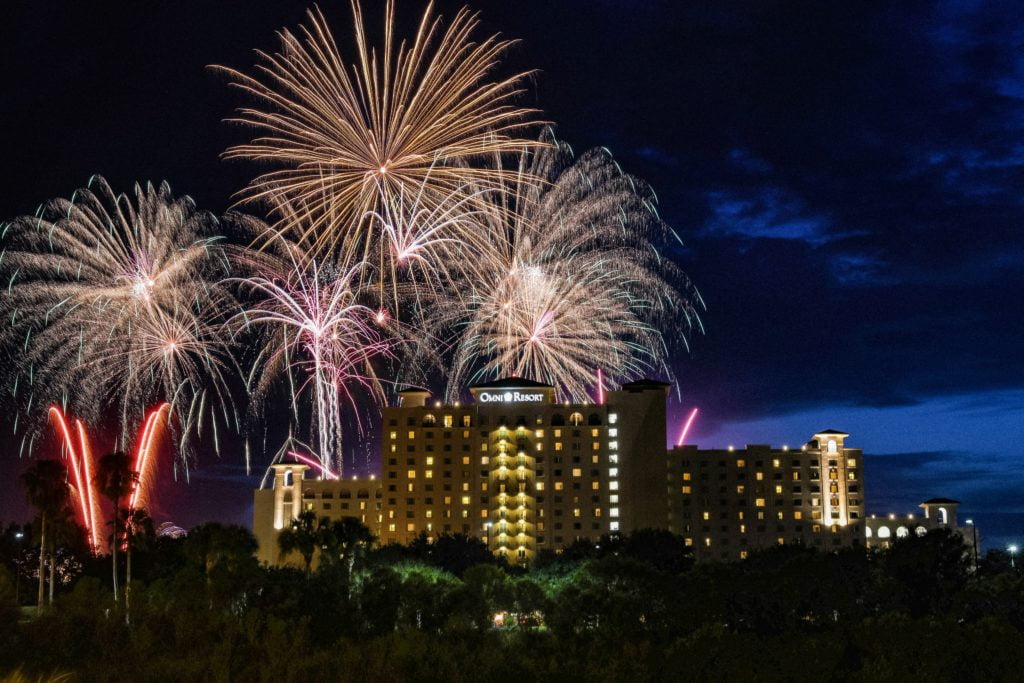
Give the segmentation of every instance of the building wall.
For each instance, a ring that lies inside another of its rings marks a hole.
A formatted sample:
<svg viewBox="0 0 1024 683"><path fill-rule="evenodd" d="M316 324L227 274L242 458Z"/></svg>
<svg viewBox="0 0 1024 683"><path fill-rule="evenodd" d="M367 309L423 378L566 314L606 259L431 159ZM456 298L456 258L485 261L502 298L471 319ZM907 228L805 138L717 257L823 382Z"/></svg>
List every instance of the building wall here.
<svg viewBox="0 0 1024 683"><path fill-rule="evenodd" d="M864 530L864 496L861 450L844 448L845 434L818 434L801 449L776 448L760 445L751 445L739 450L698 450L694 445L671 449L669 457L669 529L683 536L686 545L692 547L698 559L732 560L745 558L751 550L778 544L803 544L824 549L831 549L863 543Z"/></svg>

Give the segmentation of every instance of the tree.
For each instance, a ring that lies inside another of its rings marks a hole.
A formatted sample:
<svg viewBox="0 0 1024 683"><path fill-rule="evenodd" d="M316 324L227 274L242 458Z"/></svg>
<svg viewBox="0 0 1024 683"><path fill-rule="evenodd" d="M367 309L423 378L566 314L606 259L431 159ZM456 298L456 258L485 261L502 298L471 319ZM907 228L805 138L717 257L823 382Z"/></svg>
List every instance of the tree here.
<svg viewBox="0 0 1024 683"><path fill-rule="evenodd" d="M351 517L346 517L326 524L323 519L319 528L319 545L321 549L321 562L327 564L341 563L347 576L351 576L358 558L363 557L375 538L368 528L358 519Z"/></svg>
<svg viewBox="0 0 1024 683"><path fill-rule="evenodd" d="M70 490L67 483L67 468L58 460L39 460L21 475L21 483L25 486L29 503L39 511L40 519L40 547L37 610L42 611L44 601L45 565L47 547L47 525L49 520L57 516L59 510L66 509L70 495Z"/></svg>
<svg viewBox="0 0 1024 683"><path fill-rule="evenodd" d="M298 552L303 558L306 577L310 575L313 556L319 543L321 534L319 528L328 524L328 519L324 518L318 522L315 512L311 511L304 511L291 521L290 527L279 534L278 541L281 559L285 559L291 552Z"/></svg>
<svg viewBox="0 0 1024 683"><path fill-rule="evenodd" d="M111 545L114 600L118 602L118 571L117 560L118 548L122 541L122 533L120 509L120 502L129 495L133 488L138 482L138 473L132 471L130 457L124 452L112 452L103 456L100 460L96 479L100 493L112 503L112 538Z"/></svg>
<svg viewBox="0 0 1024 683"><path fill-rule="evenodd" d="M126 565L125 588L125 601L126 619L129 618L132 575L132 550L139 546L146 547L155 536L152 520L144 509L137 509L125 508L121 510L123 527L125 536Z"/></svg>

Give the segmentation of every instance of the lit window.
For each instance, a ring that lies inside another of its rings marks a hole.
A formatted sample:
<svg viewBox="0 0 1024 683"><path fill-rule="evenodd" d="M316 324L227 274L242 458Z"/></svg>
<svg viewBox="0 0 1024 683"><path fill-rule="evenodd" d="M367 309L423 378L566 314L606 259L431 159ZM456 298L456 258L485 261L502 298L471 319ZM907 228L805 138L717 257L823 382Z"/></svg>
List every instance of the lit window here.
<svg viewBox="0 0 1024 683"><path fill-rule="evenodd" d="M462 418L462 425L465 427L469 427L471 424L471 417L468 415L464 415ZM468 433L466 433L465 436L468 436Z"/></svg>
<svg viewBox="0 0 1024 683"><path fill-rule="evenodd" d="M408 433L408 438L410 439L414 439L415 437L415 432L414 430L410 430Z"/></svg>
<svg viewBox="0 0 1024 683"><path fill-rule="evenodd" d="M748 551L744 550L740 550L739 556L741 560L749 558L748 557Z"/></svg>
<svg viewBox="0 0 1024 683"><path fill-rule="evenodd" d="M463 482L462 485L462 491L468 491L470 490L470 486L468 482Z"/></svg>
<svg viewBox="0 0 1024 683"><path fill-rule="evenodd" d="M572 477L577 478L581 477L582 473L581 468L573 468L572 471Z"/></svg>
<svg viewBox="0 0 1024 683"><path fill-rule="evenodd" d="M469 465L471 464L470 457L468 456L463 456L462 460L462 464L465 465Z"/></svg>
<svg viewBox="0 0 1024 683"><path fill-rule="evenodd" d="M611 503L618 503L619 501L619 497L617 494L614 494L610 495L609 499Z"/></svg>
<svg viewBox="0 0 1024 683"><path fill-rule="evenodd" d="M838 452L837 442L834 440L829 440L827 445L827 449L828 453L834 453Z"/></svg>
<svg viewBox="0 0 1024 683"><path fill-rule="evenodd" d="M756 498L755 501L755 505L758 507L764 507L765 505L765 499L763 498Z"/></svg>
<svg viewBox="0 0 1024 683"><path fill-rule="evenodd" d="M597 437L599 436L599 431L596 427L591 430L592 437L596 438Z"/></svg>
<svg viewBox="0 0 1024 683"><path fill-rule="evenodd" d="M781 494L783 493L783 489L782 485L777 485L776 484L775 489L776 494Z"/></svg>
<svg viewBox="0 0 1024 683"><path fill-rule="evenodd" d="M795 520L802 520L802 511L797 510L793 512L793 516Z"/></svg>
<svg viewBox="0 0 1024 683"><path fill-rule="evenodd" d="M683 494L689 494L693 491L692 490L691 486L687 485L683 485L685 486L682 486L681 490Z"/></svg>
<svg viewBox="0 0 1024 683"><path fill-rule="evenodd" d="M610 524L610 530L613 531L618 531L620 527L619 526L619 522L617 521L611 521Z"/></svg>
<svg viewBox="0 0 1024 683"><path fill-rule="evenodd" d="M617 437L617 428L612 428L608 430L608 436L611 437Z"/></svg>
<svg viewBox="0 0 1024 683"><path fill-rule="evenodd" d="M618 462L618 455L616 454L609 454L608 456L608 460L610 464L617 464Z"/></svg>
<svg viewBox="0 0 1024 683"><path fill-rule="evenodd" d="M412 483L408 483L407 486L407 491L411 493L412 492L414 492L416 486Z"/></svg>
<svg viewBox="0 0 1024 683"><path fill-rule="evenodd" d="M542 429L538 429L536 430L535 431L535 437L539 439L544 437L544 430Z"/></svg>
<svg viewBox="0 0 1024 683"><path fill-rule="evenodd" d="M432 518L432 510L427 510L425 514L425 517L429 519Z"/></svg>
<svg viewBox="0 0 1024 683"><path fill-rule="evenodd" d="M488 447L486 443L481 443L481 451L487 451L487 449Z"/></svg>
<svg viewBox="0 0 1024 683"><path fill-rule="evenodd" d="M556 491L560 491L563 490L564 486L563 487L563 482L555 482L554 486Z"/></svg>
<svg viewBox="0 0 1024 683"><path fill-rule="evenodd" d="M692 547L693 543L693 539L691 538L685 538L684 541L684 545L687 547Z"/></svg>
<svg viewBox="0 0 1024 683"><path fill-rule="evenodd" d="M560 442L555 442L554 447L555 451L561 451L562 449L562 443Z"/></svg>
<svg viewBox="0 0 1024 683"><path fill-rule="evenodd" d="M408 523L407 526L407 532L414 532L415 530L415 524L413 523Z"/></svg>
<svg viewBox="0 0 1024 683"><path fill-rule="evenodd" d="M397 445L393 443L391 444L390 445L390 452L395 453L397 450Z"/></svg>
<svg viewBox="0 0 1024 683"><path fill-rule="evenodd" d="M536 490L539 491L544 491L545 486L544 482L537 482L536 485Z"/></svg>
<svg viewBox="0 0 1024 683"><path fill-rule="evenodd" d="M449 428L453 426L453 415L445 415L443 418L443 423L444 427Z"/></svg>
<svg viewBox="0 0 1024 683"><path fill-rule="evenodd" d="M613 413L609 413L608 418L609 424L616 424L617 422L617 414Z"/></svg>
<svg viewBox="0 0 1024 683"><path fill-rule="evenodd" d="M554 432L554 436L557 437L561 437L562 435L562 430L560 429L555 429Z"/></svg>
<svg viewBox="0 0 1024 683"><path fill-rule="evenodd" d="M577 518L581 516L581 512L580 508L574 508L573 511L573 516Z"/></svg>
<svg viewBox="0 0 1024 683"><path fill-rule="evenodd" d="M744 459L738 459L736 462L736 466L739 468L745 468L746 464Z"/></svg>
<svg viewBox="0 0 1024 683"><path fill-rule="evenodd" d="M486 510L481 510L480 513L480 517L483 518L487 518L488 516L488 511Z"/></svg>
<svg viewBox="0 0 1024 683"><path fill-rule="evenodd" d="M616 481L611 481L609 484L609 490L616 491L618 490L618 482Z"/></svg>
<svg viewBox="0 0 1024 683"><path fill-rule="evenodd" d="M487 456L482 456L480 460L481 465L485 466L489 464L489 457Z"/></svg>
<svg viewBox="0 0 1024 683"><path fill-rule="evenodd" d="M853 480L857 479L856 478L856 471L854 470L848 470L848 479Z"/></svg>
<svg viewBox="0 0 1024 683"><path fill-rule="evenodd" d="M756 480L761 481L763 480L764 476L763 472L756 472L755 476Z"/></svg>
<svg viewBox="0 0 1024 683"><path fill-rule="evenodd" d="M737 494L744 494L745 492L745 486L743 485L737 485L736 490Z"/></svg>
<svg viewBox="0 0 1024 683"><path fill-rule="evenodd" d="M430 479L432 478L432 470L429 470L429 469L425 471L425 478Z"/></svg>
<svg viewBox="0 0 1024 683"><path fill-rule="evenodd" d="M425 460L425 464L428 466L432 466L434 464L434 460L433 456L427 456Z"/></svg>
<svg viewBox="0 0 1024 683"><path fill-rule="evenodd" d="M778 511L777 514L777 519L779 520L783 520L784 518L784 512L782 511Z"/></svg>
<svg viewBox="0 0 1024 683"><path fill-rule="evenodd" d="M618 475L618 469L616 468L609 468L609 476L612 477L617 477Z"/></svg>
<svg viewBox="0 0 1024 683"><path fill-rule="evenodd" d="M742 521L743 520L745 519L745 515L744 511L739 511L738 514L738 519Z"/></svg>
<svg viewBox="0 0 1024 683"><path fill-rule="evenodd" d="M619 509L620 508L614 507L610 509L610 516L613 517L618 517L619 515Z"/></svg>
<svg viewBox="0 0 1024 683"><path fill-rule="evenodd" d="M597 481L593 481L591 485L592 490L599 490L600 488L600 483Z"/></svg>
<svg viewBox="0 0 1024 683"><path fill-rule="evenodd" d="M592 457L592 463L595 464L599 464L600 460L600 459L599 455L595 454Z"/></svg>
<svg viewBox="0 0 1024 683"><path fill-rule="evenodd" d="M408 470L407 473L407 477L411 479L417 478L416 477L416 471L414 470Z"/></svg>
<svg viewBox="0 0 1024 683"><path fill-rule="evenodd" d="M710 512L706 511L704 511L702 515L703 520L710 520Z"/></svg>
<svg viewBox="0 0 1024 683"><path fill-rule="evenodd" d="M396 530L396 524L392 523L391 522L388 526L388 531L391 532L395 532Z"/></svg>
<svg viewBox="0 0 1024 683"><path fill-rule="evenodd" d="M691 477L691 473L687 472L684 472L682 476L683 481L691 481L692 475Z"/></svg>
<svg viewBox="0 0 1024 683"><path fill-rule="evenodd" d="M778 459L773 459L772 462L774 468L776 468L780 467L780 460Z"/></svg>
<svg viewBox="0 0 1024 683"><path fill-rule="evenodd" d="M536 452L537 451L542 451L543 449L543 444L539 442L538 441L535 445Z"/></svg>
<svg viewBox="0 0 1024 683"><path fill-rule="evenodd" d="M704 540L704 544L706 547L710 547L712 543L710 537L705 537Z"/></svg>
<svg viewBox="0 0 1024 683"><path fill-rule="evenodd" d="M609 449L612 450L617 450L618 446L618 445L617 441L610 441L609 444Z"/></svg>
<svg viewBox="0 0 1024 683"><path fill-rule="evenodd" d="M857 463L855 458L848 458L847 461L847 467L856 467Z"/></svg>
<svg viewBox="0 0 1024 683"><path fill-rule="evenodd" d="M390 439L396 439L397 437L397 432L395 431L391 431L390 434Z"/></svg>
<svg viewBox="0 0 1024 683"><path fill-rule="evenodd" d="M740 533L746 533L746 526L745 524L741 524L740 523L739 528Z"/></svg>

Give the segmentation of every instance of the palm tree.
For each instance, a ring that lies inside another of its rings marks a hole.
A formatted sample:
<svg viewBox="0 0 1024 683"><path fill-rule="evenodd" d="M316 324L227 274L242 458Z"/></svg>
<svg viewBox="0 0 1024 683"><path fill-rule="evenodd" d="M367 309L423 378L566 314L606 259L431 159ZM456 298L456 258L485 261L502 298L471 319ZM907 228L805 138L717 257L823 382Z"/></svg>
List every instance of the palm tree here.
<svg viewBox="0 0 1024 683"><path fill-rule="evenodd" d="M37 612L42 610L44 601L45 565L47 547L47 523L61 510L67 507L70 494L67 478L67 469L59 460L39 460L21 475L21 482L25 486L29 503L40 512L40 546Z"/></svg>
<svg viewBox="0 0 1024 683"><path fill-rule="evenodd" d="M322 550L321 561L329 563L342 562L347 575L351 576L356 561L369 547L374 542L375 538L368 528L358 519L353 517L344 517L327 525L322 525L319 531L319 544Z"/></svg>
<svg viewBox="0 0 1024 683"><path fill-rule="evenodd" d="M53 605L56 580L57 549L59 544L65 548L70 545L74 548L80 542L85 532L84 528L76 523L70 501L65 501L61 507L53 510L50 516L50 529L48 536L50 557L49 568L49 587L48 604Z"/></svg>
<svg viewBox="0 0 1024 683"><path fill-rule="evenodd" d="M132 552L134 548L147 545L150 540L155 537L155 533L152 520L144 509L132 509L126 508L121 510L122 516L122 526L125 532L126 567L125 590L125 602L126 620L129 619L132 575Z"/></svg>
<svg viewBox="0 0 1024 683"><path fill-rule="evenodd" d="M310 576L312 559L320 540L319 528L325 526L328 522L326 517L318 522L314 511L304 511L291 521L291 526L280 533L278 539L281 559L283 559L293 551L298 551L304 560L306 577Z"/></svg>
<svg viewBox="0 0 1024 683"><path fill-rule="evenodd" d="M118 578L117 555L118 547L121 543L122 535L120 508L120 501L127 497L138 480L138 474L131 469L131 459L125 452L114 452L101 456L96 477L98 487L102 495L112 502L112 524L113 528L111 545L114 600L118 602Z"/></svg>

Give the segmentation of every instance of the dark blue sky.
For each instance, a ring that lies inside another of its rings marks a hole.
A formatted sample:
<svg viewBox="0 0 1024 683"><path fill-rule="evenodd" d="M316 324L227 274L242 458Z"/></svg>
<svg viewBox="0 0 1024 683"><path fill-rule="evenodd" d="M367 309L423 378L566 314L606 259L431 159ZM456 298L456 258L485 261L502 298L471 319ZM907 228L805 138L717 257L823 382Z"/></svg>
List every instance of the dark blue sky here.
<svg viewBox="0 0 1024 683"><path fill-rule="evenodd" d="M702 408L690 440L707 446L801 442L820 428L845 429L866 453L869 510L907 512L926 496L959 497L990 543L1024 540L1024 473L1016 440L1024 419L1024 237L1024 6L1015 2L715 2L587 0L480 2L484 29L522 39L507 67L539 69L526 102L539 107L578 152L595 145L608 146L625 169L648 180L659 194L662 214L686 241L677 256L705 296L707 335L694 341L692 355L676 359L683 398L672 410L676 420L693 404ZM31 211L48 197L67 196L97 171L124 190L138 179L164 179L208 209L220 212L255 170L245 164L220 162L217 154L245 134L220 122L240 101L208 64L249 67L253 48L274 49L274 30L303 21L303 2L58 3L5 3L0 18L5 180L0 199L0 219ZM191 485L168 484L161 511L183 526L214 516L247 522L252 479L245 477L239 453L201 454ZM349 23L347 2L321 2L343 44ZM8 484L0 494L0 519L21 514L20 491ZM9 475L21 466L5 439L0 474ZM419 2L402 2L400 17L418 18ZM366 0L367 15L378 17L377 2ZM457 4L440 3L449 17Z"/></svg>

